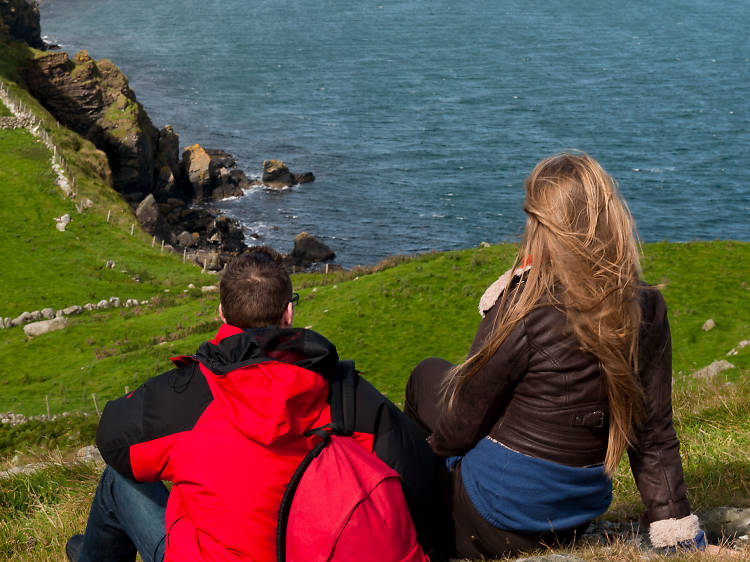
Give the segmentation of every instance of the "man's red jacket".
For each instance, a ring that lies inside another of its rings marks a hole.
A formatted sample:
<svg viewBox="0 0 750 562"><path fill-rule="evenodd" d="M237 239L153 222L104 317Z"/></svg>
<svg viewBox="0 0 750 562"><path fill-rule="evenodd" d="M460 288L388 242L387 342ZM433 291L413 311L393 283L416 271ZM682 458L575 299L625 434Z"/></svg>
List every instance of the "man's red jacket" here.
<svg viewBox="0 0 750 562"><path fill-rule="evenodd" d="M327 377L334 373L339 359L335 347L325 338L310 330L269 328L245 331L223 324L214 340L202 344L195 356L174 358L177 368L152 379L128 395L106 404L97 435L97 444L106 462L122 474L137 481L167 480L173 482L166 510L166 561L237 560L275 561L278 507L291 476L316 439L303 436L306 430L330 423ZM412 550L413 545L404 545L405 552Z"/></svg>

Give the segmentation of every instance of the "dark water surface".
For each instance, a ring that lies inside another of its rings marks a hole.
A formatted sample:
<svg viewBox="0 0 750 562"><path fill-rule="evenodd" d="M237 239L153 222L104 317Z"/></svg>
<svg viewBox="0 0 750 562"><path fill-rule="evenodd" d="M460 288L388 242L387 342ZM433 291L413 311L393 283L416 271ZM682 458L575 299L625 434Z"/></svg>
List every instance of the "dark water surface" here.
<svg viewBox="0 0 750 562"><path fill-rule="evenodd" d="M385 255L476 246L481 241L514 240L523 228L522 181L538 159L567 147L589 151L618 179L644 240L750 239L750 3L745 1L667 0L649 5L609 1L353 1L143 0L45 0L41 5L43 34L72 52L85 47L94 58L110 58L122 68L157 127L170 123L180 135L182 146L195 143L231 151L246 171L257 175L262 159L282 158L294 172L314 171L317 181L279 193L259 189L220 205L279 250L289 251L295 235L305 230L327 241L343 264L373 263Z"/></svg>

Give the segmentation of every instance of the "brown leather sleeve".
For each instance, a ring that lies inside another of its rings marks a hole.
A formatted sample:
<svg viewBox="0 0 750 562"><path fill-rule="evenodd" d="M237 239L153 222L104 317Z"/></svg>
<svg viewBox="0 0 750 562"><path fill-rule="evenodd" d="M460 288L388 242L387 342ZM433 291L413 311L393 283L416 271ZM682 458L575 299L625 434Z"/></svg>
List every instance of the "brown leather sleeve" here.
<svg viewBox="0 0 750 562"><path fill-rule="evenodd" d="M520 321L503 344L482 369L466 381L455 394L452 405L448 408L448 400L442 407L440 417L434 432L428 441L436 454L443 456L462 454L470 449L483 437L487 435L500 416L514 385L526 371L528 366L528 349L525 322ZM471 353L475 352L492 332L499 305L495 305L481 322L471 348Z"/></svg>
<svg viewBox="0 0 750 562"><path fill-rule="evenodd" d="M688 501L679 450L679 445L672 419L671 385L672 381L672 354L671 339L666 307L663 297L656 290L646 289L643 296L646 300L639 344L640 373L644 391L646 411L646 422L637 432L637 445L628 449L631 469L646 509L646 515L649 521L684 517L690 514L690 505Z"/></svg>

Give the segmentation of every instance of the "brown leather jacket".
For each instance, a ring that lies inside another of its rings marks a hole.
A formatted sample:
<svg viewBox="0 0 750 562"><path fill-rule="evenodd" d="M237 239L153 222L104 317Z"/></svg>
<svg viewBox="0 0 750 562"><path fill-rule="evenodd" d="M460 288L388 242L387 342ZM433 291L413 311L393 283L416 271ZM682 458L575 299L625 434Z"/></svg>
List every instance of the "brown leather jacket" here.
<svg viewBox="0 0 750 562"><path fill-rule="evenodd" d="M524 454L571 466L589 466L603 463L606 453L608 434L608 403L602 375L595 356L581 350L574 336L567 330L564 313L548 305L533 310L518 325L483 369L464 384L454 399L452 408L444 407L437 427L429 440L434 452L445 456L465 453L486 435L508 447ZM628 449L631 468L646 508L648 522L690 515L679 451L679 444L672 422L671 389L671 340L665 303L661 294L651 287L641 291L642 321L639 337L639 368L646 399L646 422L637 432L637 446ZM491 333L499 308L496 303L481 322L470 351L474 353Z"/></svg>

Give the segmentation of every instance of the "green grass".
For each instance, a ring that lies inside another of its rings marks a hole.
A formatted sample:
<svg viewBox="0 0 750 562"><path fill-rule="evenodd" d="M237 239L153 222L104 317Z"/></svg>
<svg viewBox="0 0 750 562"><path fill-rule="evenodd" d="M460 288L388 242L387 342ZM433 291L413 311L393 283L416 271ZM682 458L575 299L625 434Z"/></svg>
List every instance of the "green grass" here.
<svg viewBox="0 0 750 562"><path fill-rule="evenodd" d="M180 257L150 247L150 238L136 227L131 237L128 225L105 221L107 217L95 212L77 213L73 202L65 198L55 183L49 164L50 152L25 130L0 130L0 195L5 203L0 208L0 259L3 264L0 276L4 297L0 310L1 316L14 317L24 311L38 310L45 307L61 308L75 304L81 305L111 297L146 299L162 292L166 288L211 282L210 278L201 275L195 266L181 263ZM64 232L56 231L54 218L67 213L73 219ZM114 261L115 268L104 267L108 260Z"/></svg>
<svg viewBox="0 0 750 562"><path fill-rule="evenodd" d="M0 410L33 415L69 411L94 413L94 394L100 410L104 403L170 367L169 356L192 352L218 328L217 297L188 288L217 282L177 256L160 252L138 228L130 235L133 213L111 188L106 158L88 142L60 127L24 89L18 68L40 52L0 37L0 77L44 122L73 171L80 196L92 199L94 206L80 215L71 201L63 197L49 168L49 151L25 131L0 131L0 257L1 315L13 317L24 311L92 302L110 297L150 299L150 305L90 312L70 317L67 329L28 340L20 327L0 331ZM727 352L750 337L750 242L694 242L646 244L643 262L646 281L660 283L669 308L674 350L674 408L689 494L696 510L718 505L750 505L750 389L746 378L750 368L750 345L729 358ZM296 326L309 326L332 340L342 358L353 358L366 377L396 402L401 404L408 373L423 358L434 355L459 362L467 351L480 319L476 307L483 290L510 265L517 247L509 245L390 259L378 266L324 275L295 275L292 279L302 298L296 312ZM95 468L80 466L48 468L34 476L17 476L0 482L0 559L58 560L67 536L82 529L97 477ZM0 466L7 466L13 456L69 458L78 446L92 442L96 416L76 416L0 429ZM606 517L635 519L642 508L625 460L614 482L615 499ZM638 553L623 544L607 549L578 548L573 553L588 560L638 559ZM736 366L710 380L695 380L690 373L723 358ZM68 212L73 219L66 232L56 231L53 218ZM717 326L707 333L700 328L711 317ZM108 259L116 263L113 269L103 267ZM701 554L677 558L701 560Z"/></svg>
<svg viewBox="0 0 750 562"><path fill-rule="evenodd" d="M5 117L12 116L12 114L8 108L1 102L0 103L0 117Z"/></svg>
<svg viewBox="0 0 750 562"><path fill-rule="evenodd" d="M0 481L0 560L57 561L63 559L64 546L68 537L84 529L97 481L102 468L91 464L78 464L70 466L54 466L31 475L19 475Z"/></svg>
<svg viewBox="0 0 750 562"><path fill-rule="evenodd" d="M26 423L13 426L5 426L0 434L0 458L10 458L16 455L21 455L33 457L34 453L44 450L60 449L65 450L88 445L94 443L98 420L95 415L78 415L64 416L51 421L31 420Z"/></svg>

